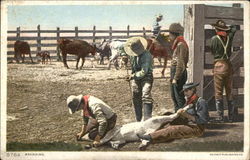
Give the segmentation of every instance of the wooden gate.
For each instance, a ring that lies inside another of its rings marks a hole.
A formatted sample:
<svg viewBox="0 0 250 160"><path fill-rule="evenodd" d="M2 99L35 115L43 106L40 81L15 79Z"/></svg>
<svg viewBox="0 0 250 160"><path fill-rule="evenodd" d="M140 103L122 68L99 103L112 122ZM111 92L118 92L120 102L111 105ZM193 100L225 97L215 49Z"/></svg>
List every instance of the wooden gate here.
<svg viewBox="0 0 250 160"><path fill-rule="evenodd" d="M243 107L244 101L244 69L243 60L244 56L243 45L243 8L240 8L238 4L231 7L226 7L212 6L200 4L193 4L191 5L185 5L184 10L184 29L185 31L184 36L188 43L190 48L190 52L188 74L188 82L200 82L200 85L198 89L198 93L204 98L208 101L209 106L210 110L215 110L214 99L214 86L212 70L213 66L214 59L211 53L210 45L212 36L215 35L215 31L210 24L215 23L219 18L225 21L227 25L238 25L241 27L237 30L233 41L231 61L233 65L234 70L233 81L233 92L234 98L236 102L235 104L240 107Z"/></svg>

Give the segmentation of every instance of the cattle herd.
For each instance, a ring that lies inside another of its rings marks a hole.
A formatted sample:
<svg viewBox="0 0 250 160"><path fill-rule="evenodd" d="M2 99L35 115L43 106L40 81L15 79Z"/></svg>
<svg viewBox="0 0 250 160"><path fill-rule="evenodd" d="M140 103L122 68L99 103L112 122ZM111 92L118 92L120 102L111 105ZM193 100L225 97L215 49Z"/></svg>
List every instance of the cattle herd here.
<svg viewBox="0 0 250 160"><path fill-rule="evenodd" d="M57 39L57 44L62 56L63 60L64 67L69 68L67 61L67 54L71 54L76 56L76 69L80 69L82 69L86 58L90 53L94 58L99 60L98 64L104 64L104 59L106 56L109 61L107 66L109 70L112 63L113 63L116 69L119 69L118 57L120 57L120 67L124 66L127 67L128 57L123 49L122 49L125 42L124 40L104 40L99 44L90 44L83 40L71 40L63 38ZM164 60L164 64L162 74L163 76L166 67L167 61L171 57L170 42L167 41L163 44L153 39L148 38L147 40L148 44L147 48L152 54L153 58L157 57L161 59L162 57ZM32 60L30 46L27 42L19 40L15 42L14 47L15 52L14 57L17 63L19 63L19 58L21 57L23 64L24 62L25 54L28 54L33 64L33 58ZM45 50L46 51L41 51L36 54L37 58L41 58L42 64L48 63L49 60L51 64L51 57L49 52ZM82 63L80 67L78 65L80 59L82 59Z"/></svg>

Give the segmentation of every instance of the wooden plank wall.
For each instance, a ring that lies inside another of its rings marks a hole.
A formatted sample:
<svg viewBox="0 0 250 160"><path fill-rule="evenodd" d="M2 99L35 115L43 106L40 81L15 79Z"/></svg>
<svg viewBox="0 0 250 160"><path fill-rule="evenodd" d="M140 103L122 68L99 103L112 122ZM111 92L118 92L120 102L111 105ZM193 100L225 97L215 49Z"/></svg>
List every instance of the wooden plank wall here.
<svg viewBox="0 0 250 160"><path fill-rule="evenodd" d="M237 106L243 107L244 101L244 66L243 61L244 57L243 34L244 34L243 27L243 8L227 7L223 7L203 5L185 5L185 18L184 25L185 31L184 35L187 40L189 44L190 50L189 75L189 81L200 82L199 94L205 98L208 102L210 109L213 110L215 109L214 96L214 85L212 71L214 59L211 53L210 45L211 43L211 39L215 34L214 30L210 24L215 23L218 19L222 19L229 25L240 25L240 29L236 33L233 41L232 52L231 60L234 68L233 83L233 92Z"/></svg>
<svg viewBox="0 0 250 160"><path fill-rule="evenodd" d="M71 30L62 30L58 27L54 30L46 30L42 29L38 24L37 29L31 30L23 30L19 27L17 27L17 30L12 30L8 31L8 35L7 40L8 41L7 48L8 48L7 55L8 60L13 60L14 54L14 42L17 40L21 40L26 41L30 44L31 48L32 57L35 57L35 55L38 51L45 50L50 51L52 59L57 59L57 55L58 51L57 46L57 39L61 38L76 39L81 39L93 44L97 44L103 39L110 39L108 40L117 39L126 40L127 38L135 36L141 36L148 37L152 35L151 30L143 28L135 30L131 30L129 25L125 30L113 30L111 26L106 30L97 30L95 25L92 30L83 30L76 27ZM162 30L163 32L167 32L167 30Z"/></svg>

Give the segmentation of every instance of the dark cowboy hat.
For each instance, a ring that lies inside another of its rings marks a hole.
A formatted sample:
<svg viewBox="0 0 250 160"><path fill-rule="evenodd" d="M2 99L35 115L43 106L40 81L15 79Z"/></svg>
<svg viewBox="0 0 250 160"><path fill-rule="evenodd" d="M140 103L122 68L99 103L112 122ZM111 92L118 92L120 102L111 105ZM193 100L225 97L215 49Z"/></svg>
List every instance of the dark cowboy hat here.
<svg viewBox="0 0 250 160"><path fill-rule="evenodd" d="M219 30L226 31L230 30L230 27L226 26L226 23L222 20L218 20L215 24L211 24L212 26Z"/></svg>
<svg viewBox="0 0 250 160"><path fill-rule="evenodd" d="M193 88L198 86L200 83L187 83L183 85L183 88L181 92L185 91L184 90Z"/></svg>

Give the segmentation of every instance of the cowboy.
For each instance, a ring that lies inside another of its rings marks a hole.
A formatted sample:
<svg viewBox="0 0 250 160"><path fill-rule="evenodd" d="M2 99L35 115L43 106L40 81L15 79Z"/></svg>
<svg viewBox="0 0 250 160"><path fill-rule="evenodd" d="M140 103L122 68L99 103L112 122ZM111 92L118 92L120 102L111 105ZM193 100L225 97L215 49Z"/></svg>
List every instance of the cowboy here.
<svg viewBox="0 0 250 160"><path fill-rule="evenodd" d="M125 51L130 57L131 66L132 70L132 74L127 76L128 81L132 80L131 87L132 85L133 102L137 121L141 121L142 119L142 109L144 106L144 121L152 116L153 100L151 95L151 91L153 83L153 73L152 64L153 60L151 55L149 51L147 50L146 49L147 45L147 41L145 38L139 37L133 37L128 39L124 45L124 49Z"/></svg>
<svg viewBox="0 0 250 160"><path fill-rule="evenodd" d="M216 34L216 35L212 37L211 42L211 51L214 57L214 67L213 72L214 76L215 98L216 104L217 116L216 120L220 122L224 122L224 115L223 94L223 90L225 87L227 101L228 105L228 118L229 122L233 122L238 109L234 106L233 102L232 89L232 80L233 72L232 65L230 61L232 43L234 35L236 31L236 26L232 26L230 27L226 26L226 23L222 20L218 20L216 23L211 25L215 28Z"/></svg>
<svg viewBox="0 0 250 160"><path fill-rule="evenodd" d="M157 37L160 31L161 27L159 24L159 22L163 19L163 15L162 14L158 14L157 16L156 14L156 18L152 28L152 31L154 38L158 38Z"/></svg>
<svg viewBox="0 0 250 160"><path fill-rule="evenodd" d="M76 96L72 95L67 98L67 105L69 109L70 114L72 114L76 112L77 111L82 110L83 121L84 123L81 132L77 134L77 140L81 140L82 137L88 133L90 134L88 135L90 139L94 140L93 145L97 147L98 146L100 145L100 139L104 137L107 132L112 129L113 129L116 123L117 116L116 115L110 106L109 106L101 100L93 96L85 95L86 96L80 95Z"/></svg>
<svg viewBox="0 0 250 160"><path fill-rule="evenodd" d="M186 82L187 78L187 70L186 70L189 57L189 51L188 46L182 35L184 31L184 28L178 23L172 23L169 28L169 40L173 43L172 47L173 53L171 64L170 74L170 80L171 96L174 104L175 112L184 106L185 100L183 92L179 92L182 90L183 86Z"/></svg>
<svg viewBox="0 0 250 160"><path fill-rule="evenodd" d="M182 108L177 111L177 114L180 116L171 122L166 124L160 129L147 135L139 135L138 134L139 138L144 139L146 143L140 145L139 148L141 150L145 150L150 143L152 143L167 142L171 140L185 138L198 137L203 135L205 129L205 125L206 125L209 119L208 108L206 101L202 98L197 96L196 92L196 88L199 84L192 83L188 83L183 86L183 88L182 92L184 92L185 97L187 100L184 106L186 106L191 105L190 109L186 111Z"/></svg>

